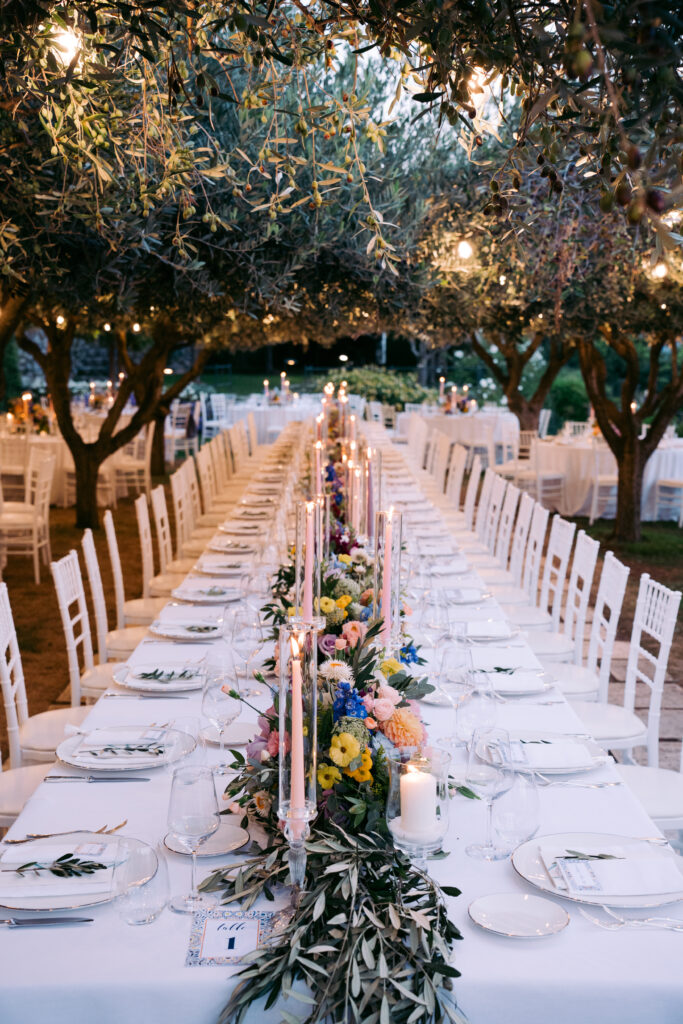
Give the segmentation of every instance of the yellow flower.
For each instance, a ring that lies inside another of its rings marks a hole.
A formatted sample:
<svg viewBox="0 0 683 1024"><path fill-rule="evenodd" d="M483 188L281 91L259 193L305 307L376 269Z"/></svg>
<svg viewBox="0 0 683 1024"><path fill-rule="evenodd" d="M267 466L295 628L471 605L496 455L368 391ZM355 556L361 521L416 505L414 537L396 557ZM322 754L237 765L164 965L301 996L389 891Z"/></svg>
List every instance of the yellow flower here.
<svg viewBox="0 0 683 1024"><path fill-rule="evenodd" d="M360 753L360 745L358 740L352 735L346 732L342 732L332 737L329 753L330 759L338 766L344 768L348 766Z"/></svg>
<svg viewBox="0 0 683 1024"><path fill-rule="evenodd" d="M327 597L322 597L320 600L320 608L323 614L328 615L335 607L335 602L331 598Z"/></svg>
<svg viewBox="0 0 683 1024"><path fill-rule="evenodd" d="M401 669L401 665L397 659L390 657L383 661L380 666L380 671L388 678L394 674L398 673Z"/></svg>
<svg viewBox="0 0 683 1024"><path fill-rule="evenodd" d="M351 565L352 561L351 557L347 554L342 554L338 556L339 561L346 565Z"/></svg>
<svg viewBox="0 0 683 1024"><path fill-rule="evenodd" d="M331 789L335 783L341 781L341 774L337 768L330 765L324 764L319 767L317 774L317 781L323 790Z"/></svg>
<svg viewBox="0 0 683 1024"><path fill-rule="evenodd" d="M370 770L372 766L372 757L369 748L366 747L361 756L361 763L359 767L353 771L344 768L344 774L352 778L356 781L361 782L372 781L372 776Z"/></svg>
<svg viewBox="0 0 683 1024"><path fill-rule="evenodd" d="M339 609L345 610L347 606L351 603L352 599L350 595L344 595L337 599L336 604Z"/></svg>

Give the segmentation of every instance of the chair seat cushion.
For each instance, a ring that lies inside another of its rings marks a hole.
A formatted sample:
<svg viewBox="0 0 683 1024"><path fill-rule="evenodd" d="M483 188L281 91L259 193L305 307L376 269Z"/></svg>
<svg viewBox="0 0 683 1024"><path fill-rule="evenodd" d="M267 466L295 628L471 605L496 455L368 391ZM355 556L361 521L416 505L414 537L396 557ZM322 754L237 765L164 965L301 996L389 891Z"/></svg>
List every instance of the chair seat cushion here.
<svg viewBox="0 0 683 1024"><path fill-rule="evenodd" d="M19 739L23 756L27 761L53 759L57 747L65 738L65 725L79 726L91 711L90 707L79 707L51 710L30 717L19 729Z"/></svg>
<svg viewBox="0 0 683 1024"><path fill-rule="evenodd" d="M193 570L195 565L195 559L188 557L184 558L174 559L166 565L166 572L172 574L178 574L176 573L186 574Z"/></svg>
<svg viewBox="0 0 683 1024"><path fill-rule="evenodd" d="M183 559L176 560L176 564L190 560L193 566L197 557L206 550L208 541L215 535L215 531L211 531L209 537L202 539L195 539L183 542L182 549Z"/></svg>
<svg viewBox="0 0 683 1024"><path fill-rule="evenodd" d="M550 660L546 663L543 656L539 654L539 659L544 667L555 681L561 691L568 696L576 695L582 697L597 694L599 686L599 676L583 666L578 666L572 663L551 662ZM547 634L538 634L539 638Z"/></svg>
<svg viewBox="0 0 683 1024"><path fill-rule="evenodd" d="M166 597L170 596L171 591L181 585L185 578L185 574L174 573L164 573L154 576L149 582L149 593L151 597Z"/></svg>
<svg viewBox="0 0 683 1024"><path fill-rule="evenodd" d="M657 482L657 487L662 488L683 489L683 480L671 479L659 479Z"/></svg>
<svg viewBox="0 0 683 1024"><path fill-rule="evenodd" d="M117 661L112 661L101 665L96 665L82 674L80 679L81 691L82 696L98 696L113 683L113 673L119 667Z"/></svg>
<svg viewBox="0 0 683 1024"><path fill-rule="evenodd" d="M627 747L643 741L646 735L646 724L632 712L621 706L609 704L572 701L572 708L576 711L588 733L598 742L618 747Z"/></svg>
<svg viewBox="0 0 683 1024"><path fill-rule="evenodd" d="M122 660L128 656L148 634L147 626L132 626L122 629L113 630L108 632L106 640L107 655L109 659Z"/></svg>
<svg viewBox="0 0 683 1024"><path fill-rule="evenodd" d="M495 595L500 604L506 604L505 613L510 623L521 628L536 630L551 630L552 626L552 619L549 613L540 608L529 605L520 607L514 606L502 601L499 595Z"/></svg>
<svg viewBox="0 0 683 1024"><path fill-rule="evenodd" d="M534 631L529 633L528 642L535 655L540 659L556 660L560 662L569 662L573 659L575 646L574 642L563 633Z"/></svg>
<svg viewBox="0 0 683 1024"><path fill-rule="evenodd" d="M167 603L166 597L158 597L156 598L141 598L131 599L124 602L124 618L126 625L146 625L152 622L159 614Z"/></svg>
<svg viewBox="0 0 683 1024"><path fill-rule="evenodd" d="M616 766L620 775L652 819L665 828L667 821L683 820L683 777L680 772L664 769L631 765L620 765Z"/></svg>
<svg viewBox="0 0 683 1024"><path fill-rule="evenodd" d="M45 776L54 766L54 762L50 761L41 764L29 765L1 772L0 777L0 821L4 818L16 817L20 814L29 798L40 784Z"/></svg>
<svg viewBox="0 0 683 1024"><path fill-rule="evenodd" d="M493 595L499 604L507 606L530 606L531 602L527 593L523 588L517 587L497 587L493 586ZM483 581L487 582L485 576Z"/></svg>

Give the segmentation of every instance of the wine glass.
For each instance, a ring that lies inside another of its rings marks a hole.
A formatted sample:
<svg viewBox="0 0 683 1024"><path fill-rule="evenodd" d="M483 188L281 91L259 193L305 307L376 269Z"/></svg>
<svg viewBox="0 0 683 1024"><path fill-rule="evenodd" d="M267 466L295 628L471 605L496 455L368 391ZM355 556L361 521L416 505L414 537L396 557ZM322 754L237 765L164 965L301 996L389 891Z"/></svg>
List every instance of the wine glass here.
<svg viewBox="0 0 683 1024"><path fill-rule="evenodd" d="M191 913L207 903L206 899L198 893L196 875L196 858L198 849L219 827L220 819L213 774L211 769L193 766L176 768L173 774L167 820L169 828L178 840L192 855L192 869L191 892L185 895L172 897L169 905L172 910L181 913Z"/></svg>
<svg viewBox="0 0 683 1024"><path fill-rule="evenodd" d="M259 613L246 603L233 614L231 635L232 649L236 662L236 669L239 675L244 675L246 682L242 690L244 696L258 696L262 694L261 688L250 684L249 677L249 666L251 661L259 652L264 642Z"/></svg>
<svg viewBox="0 0 683 1024"><path fill-rule="evenodd" d="M122 838L118 850L122 866L116 872L116 888L117 894L116 907L121 918L129 925L141 925L151 923L158 918L168 904L169 896L169 881L166 857L161 842L154 849L157 861L156 870L148 880L141 883L130 878L130 867L139 851L139 842Z"/></svg>
<svg viewBox="0 0 683 1024"><path fill-rule="evenodd" d="M207 677L203 688L202 707L203 714L215 727L219 735L220 763L214 770L219 774L224 774L230 770L224 761L224 730L241 715L242 705L239 697L232 696L230 691L240 694L239 682L236 676L231 678L227 671L221 667L212 667L207 670Z"/></svg>
<svg viewBox="0 0 683 1024"><path fill-rule="evenodd" d="M508 856L508 849L496 846L493 840L492 818L494 801L500 797L512 787L514 780L514 775L511 769L511 759L509 735L505 729L477 729L474 734L470 748L465 783L478 797L486 801L487 813L486 839L483 844L470 844L466 848L467 855L476 859L495 860L502 859Z"/></svg>
<svg viewBox="0 0 683 1024"><path fill-rule="evenodd" d="M472 737L476 730L492 728L496 725L497 715L497 704L494 691L486 674L470 671L465 674L469 685L470 696L465 700L460 702L456 709L456 725L455 729L457 741L461 744L469 746Z"/></svg>
<svg viewBox="0 0 683 1024"><path fill-rule="evenodd" d="M537 784L533 776L528 774L517 773L510 790L495 801L492 821L495 832L507 847L509 854L522 843L532 838L538 830L540 822L540 804Z"/></svg>

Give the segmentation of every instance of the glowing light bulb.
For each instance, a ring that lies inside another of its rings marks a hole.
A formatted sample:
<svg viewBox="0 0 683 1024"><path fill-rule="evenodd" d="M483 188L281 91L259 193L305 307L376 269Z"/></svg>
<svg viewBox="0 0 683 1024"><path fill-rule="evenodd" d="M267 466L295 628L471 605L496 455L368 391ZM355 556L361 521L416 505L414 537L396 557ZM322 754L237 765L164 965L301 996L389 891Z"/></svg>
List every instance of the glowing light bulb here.
<svg viewBox="0 0 683 1024"><path fill-rule="evenodd" d="M141 328L140 324L138 322L134 322L136 323L133 323L132 328L133 332L138 333L140 332Z"/></svg>
<svg viewBox="0 0 683 1024"><path fill-rule="evenodd" d="M467 260L473 256L473 249L470 243L466 240L462 240L458 243L457 250L457 254L460 259Z"/></svg>
<svg viewBox="0 0 683 1024"><path fill-rule="evenodd" d="M103 326L103 330L107 333L111 331L111 325L109 322L105 322Z"/></svg>
<svg viewBox="0 0 683 1024"><path fill-rule="evenodd" d="M662 279L667 276L668 272L668 268L666 264L667 263L659 262L654 267L652 270L652 276L657 279Z"/></svg>

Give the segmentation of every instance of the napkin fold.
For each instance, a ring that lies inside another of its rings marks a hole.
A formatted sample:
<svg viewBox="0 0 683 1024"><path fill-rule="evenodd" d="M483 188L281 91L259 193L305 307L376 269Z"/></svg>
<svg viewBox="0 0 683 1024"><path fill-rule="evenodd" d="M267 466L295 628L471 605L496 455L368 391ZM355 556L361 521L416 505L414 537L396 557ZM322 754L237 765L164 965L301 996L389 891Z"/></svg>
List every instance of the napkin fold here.
<svg viewBox="0 0 683 1024"><path fill-rule="evenodd" d="M133 727L129 729L98 729L84 735L72 754L73 763L82 768L114 770L117 766L148 768L157 763L164 763L164 754L155 755L139 752L108 754L105 749L112 746L119 747L127 744L136 745L149 742L167 747L166 738L168 730L162 729Z"/></svg>
<svg viewBox="0 0 683 1024"><path fill-rule="evenodd" d="M91 895L110 892L113 884L115 866L119 863L120 843L99 843L94 841L86 843L23 844L20 848L8 848L0 857L0 899L10 899L38 897L59 897L86 893ZM88 860L107 865L106 869L98 870L92 874L63 878L44 871L37 875L30 873L18 876L13 869L33 861L46 865L66 854L73 854L81 860Z"/></svg>
<svg viewBox="0 0 683 1024"><path fill-rule="evenodd" d="M551 843L539 845L539 855L556 889L575 895L589 895L599 897L622 897L655 896L683 891L683 876L674 857L648 855L647 851L627 851L623 846L607 842L601 844L581 843L575 852L591 855L607 854L610 858L598 859L594 856L590 859L571 858L567 848Z"/></svg>
<svg viewBox="0 0 683 1024"><path fill-rule="evenodd" d="M581 741L577 742L570 738L536 739L524 741L520 739L510 741L510 748L513 765L521 765L538 768L540 770L567 768L568 771L585 767L593 763L593 758L585 744Z"/></svg>
<svg viewBox="0 0 683 1024"><path fill-rule="evenodd" d="M511 630L509 624L504 620L488 620L483 622L477 621L472 621L464 623L464 633L466 637L473 639L508 639L511 635Z"/></svg>

